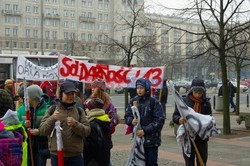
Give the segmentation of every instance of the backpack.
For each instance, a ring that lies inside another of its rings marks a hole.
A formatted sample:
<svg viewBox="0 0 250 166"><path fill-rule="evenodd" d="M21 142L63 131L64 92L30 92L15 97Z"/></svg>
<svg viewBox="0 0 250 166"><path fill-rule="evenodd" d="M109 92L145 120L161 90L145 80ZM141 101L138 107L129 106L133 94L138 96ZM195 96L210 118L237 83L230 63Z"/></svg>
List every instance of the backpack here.
<svg viewBox="0 0 250 166"><path fill-rule="evenodd" d="M80 107L77 107L77 109L79 116L79 120L80 122L80 118L82 114L82 112L86 112ZM56 105L52 105L49 113L50 117L55 111L56 107Z"/></svg>

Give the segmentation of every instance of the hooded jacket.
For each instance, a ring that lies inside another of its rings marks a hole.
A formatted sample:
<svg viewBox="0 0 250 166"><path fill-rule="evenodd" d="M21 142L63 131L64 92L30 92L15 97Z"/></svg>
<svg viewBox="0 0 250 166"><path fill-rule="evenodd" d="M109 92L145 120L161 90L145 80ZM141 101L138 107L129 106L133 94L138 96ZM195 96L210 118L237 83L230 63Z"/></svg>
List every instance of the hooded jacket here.
<svg viewBox="0 0 250 166"><path fill-rule="evenodd" d="M59 101L56 107L56 110L60 112L60 117L61 127L63 128L62 133L62 139L64 150L64 157L71 157L81 155L83 150L83 141L90 133L90 128L89 123L86 118L85 113L83 113L80 115L75 105L65 108ZM56 121L53 116L54 115L50 115L50 112L52 107L50 107L46 112L42 120L41 119L41 124L39 129L42 134L50 136L51 133L55 126ZM48 138L49 142L49 148L51 153L56 155L57 153L57 143L56 132L54 132L52 136ZM71 126L67 125L67 117L72 117L77 120L77 122L75 126Z"/></svg>
<svg viewBox="0 0 250 166"><path fill-rule="evenodd" d="M131 107L133 106L133 101L137 101L138 105L137 103L138 110L140 114L141 119L140 123L143 130L145 134L144 136L145 140L144 143L144 147L155 147L160 146L161 142L161 131L165 121L165 117L163 112L162 107L158 100L154 99L156 98L151 97L151 85L149 80L144 78L141 78L136 81L136 86L138 83L144 85L145 89L145 95L143 96L137 96L131 99L128 107L125 113L125 121L127 125L132 125L132 122L134 118L133 115Z"/></svg>

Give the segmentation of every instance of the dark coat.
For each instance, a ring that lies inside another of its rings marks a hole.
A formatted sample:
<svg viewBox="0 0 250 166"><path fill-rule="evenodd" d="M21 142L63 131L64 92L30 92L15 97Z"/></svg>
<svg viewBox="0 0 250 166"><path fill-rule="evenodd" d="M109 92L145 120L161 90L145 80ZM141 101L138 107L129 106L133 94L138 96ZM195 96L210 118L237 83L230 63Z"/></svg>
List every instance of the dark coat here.
<svg viewBox="0 0 250 166"><path fill-rule="evenodd" d="M139 111L141 119L140 123L143 130L145 134L144 137L145 138L144 147L155 147L160 146L161 142L161 131L165 121L165 117L160 103L159 102L159 101L154 98L150 97L151 92L150 83L148 79L138 79L137 82L139 81L145 85L146 93L144 96L137 96L130 100L129 106L128 107L125 113L125 121L127 125L132 125L132 120L134 119L131 107L132 107L133 103L133 101L137 101L137 107Z"/></svg>
<svg viewBox="0 0 250 166"><path fill-rule="evenodd" d="M229 91L229 97L235 97L236 89L236 88L230 81L228 84L228 87L227 87ZM222 85L219 89L218 96L223 96L223 87Z"/></svg>

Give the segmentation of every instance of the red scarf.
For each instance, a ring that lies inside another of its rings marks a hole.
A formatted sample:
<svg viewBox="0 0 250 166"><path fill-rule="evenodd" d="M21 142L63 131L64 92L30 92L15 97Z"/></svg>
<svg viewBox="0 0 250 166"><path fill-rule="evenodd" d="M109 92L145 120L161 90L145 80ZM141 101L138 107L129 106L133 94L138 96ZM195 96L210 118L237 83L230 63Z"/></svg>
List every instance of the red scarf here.
<svg viewBox="0 0 250 166"><path fill-rule="evenodd" d="M195 103L193 107L194 111L198 113L200 113L202 108L201 105L201 104L203 100L202 98L200 99L195 98L191 93L189 96L188 96L190 100L191 100Z"/></svg>

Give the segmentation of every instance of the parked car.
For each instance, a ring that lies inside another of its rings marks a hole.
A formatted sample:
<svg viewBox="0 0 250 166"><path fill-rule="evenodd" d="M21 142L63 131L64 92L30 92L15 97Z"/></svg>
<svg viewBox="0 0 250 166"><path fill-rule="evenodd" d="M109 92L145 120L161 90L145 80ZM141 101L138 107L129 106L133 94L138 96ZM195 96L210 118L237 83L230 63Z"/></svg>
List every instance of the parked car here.
<svg viewBox="0 0 250 166"><path fill-rule="evenodd" d="M120 89L115 89L115 93L120 94L124 93L124 89L122 88L118 88Z"/></svg>
<svg viewBox="0 0 250 166"><path fill-rule="evenodd" d="M189 81L183 80L179 80L181 81L174 81L174 85L176 90L177 90L178 92L181 87L186 89L186 91L190 88L191 84L191 82Z"/></svg>
<svg viewBox="0 0 250 166"><path fill-rule="evenodd" d="M242 92L246 92L248 90L248 86L242 85L240 83L240 91ZM219 82L217 86L217 90L220 90L218 89L222 86L222 82ZM231 81L232 84L236 87L237 87L237 82L233 81Z"/></svg>

